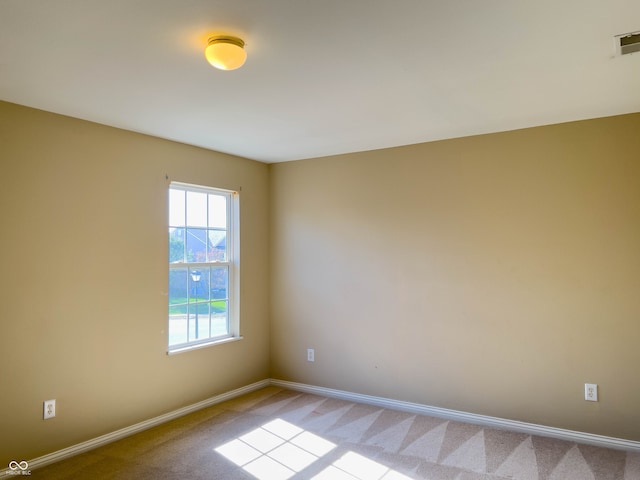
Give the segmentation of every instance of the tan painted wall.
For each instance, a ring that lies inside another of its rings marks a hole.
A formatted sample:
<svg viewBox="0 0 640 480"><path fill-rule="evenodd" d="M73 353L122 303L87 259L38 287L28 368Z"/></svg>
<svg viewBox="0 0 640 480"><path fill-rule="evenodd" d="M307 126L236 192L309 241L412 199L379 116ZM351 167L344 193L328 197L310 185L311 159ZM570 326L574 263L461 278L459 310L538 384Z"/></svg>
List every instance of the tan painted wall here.
<svg viewBox="0 0 640 480"><path fill-rule="evenodd" d="M3 221L0 236L0 356L0 467L12 460L28 460L268 377L269 344L268 303L268 165L5 103L0 103L0 217ZM167 357L166 353L167 293L167 174L171 180L231 188L241 187L241 223L242 341ZM57 398L57 418L42 421L42 401Z"/></svg>
<svg viewBox="0 0 640 480"><path fill-rule="evenodd" d="M271 170L272 208L272 313L271 374L276 378L640 441L640 114L635 114L391 149L273 165ZM600 403L584 402L584 382L600 384ZM307 347L315 347L316 363L306 363Z"/></svg>

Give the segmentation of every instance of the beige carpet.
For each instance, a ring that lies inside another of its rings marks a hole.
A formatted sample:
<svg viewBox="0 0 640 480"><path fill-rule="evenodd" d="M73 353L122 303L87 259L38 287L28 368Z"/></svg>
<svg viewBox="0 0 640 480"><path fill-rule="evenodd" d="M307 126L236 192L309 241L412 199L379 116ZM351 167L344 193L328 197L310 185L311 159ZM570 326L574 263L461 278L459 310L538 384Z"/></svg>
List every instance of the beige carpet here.
<svg viewBox="0 0 640 480"><path fill-rule="evenodd" d="M454 480L508 479L527 480L640 480L640 454L599 448L530 435L498 430L270 387L195 413L103 447L34 471L33 477L45 479L223 479L272 480L289 479L340 480L405 480L409 479Z"/></svg>

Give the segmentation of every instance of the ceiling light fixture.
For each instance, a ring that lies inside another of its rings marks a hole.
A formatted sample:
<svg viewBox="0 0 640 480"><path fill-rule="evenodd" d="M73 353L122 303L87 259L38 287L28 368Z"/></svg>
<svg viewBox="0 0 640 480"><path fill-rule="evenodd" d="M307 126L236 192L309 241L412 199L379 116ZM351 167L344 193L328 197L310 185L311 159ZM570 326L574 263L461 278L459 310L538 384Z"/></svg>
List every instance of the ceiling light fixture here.
<svg viewBox="0 0 640 480"><path fill-rule="evenodd" d="M230 36L217 36L209 38L207 46L205 50L205 55L209 63L216 68L223 70L234 70L242 66L245 62L247 56L244 48L245 42L239 38Z"/></svg>

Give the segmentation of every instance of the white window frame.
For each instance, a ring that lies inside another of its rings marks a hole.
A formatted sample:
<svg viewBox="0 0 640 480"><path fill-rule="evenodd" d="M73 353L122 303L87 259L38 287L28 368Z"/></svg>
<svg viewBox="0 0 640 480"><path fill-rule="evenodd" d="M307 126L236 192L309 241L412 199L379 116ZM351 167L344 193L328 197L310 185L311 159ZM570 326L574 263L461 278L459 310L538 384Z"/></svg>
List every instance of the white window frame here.
<svg viewBox="0 0 640 480"><path fill-rule="evenodd" d="M171 334L170 317L167 311L167 342L169 355L242 339L240 332L240 220L239 216L240 206L240 196L238 191L172 181L167 190L167 203L170 208L169 192L171 189L227 196L227 220L226 231L227 261L189 262L172 263L168 260L168 268L167 281L172 269L181 269L186 266L190 269L207 268L213 266L228 266L227 303L228 333L222 336L210 337L193 340L178 344L170 345L169 340ZM168 218L168 228L176 227L171 225ZM170 298L168 298L166 307L170 306Z"/></svg>

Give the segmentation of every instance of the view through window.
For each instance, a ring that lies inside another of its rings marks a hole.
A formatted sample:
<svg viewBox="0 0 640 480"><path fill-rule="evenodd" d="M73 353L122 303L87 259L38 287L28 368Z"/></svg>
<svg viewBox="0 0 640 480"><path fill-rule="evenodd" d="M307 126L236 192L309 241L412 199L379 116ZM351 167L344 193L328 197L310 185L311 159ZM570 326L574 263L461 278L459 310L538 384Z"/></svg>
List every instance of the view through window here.
<svg viewBox="0 0 640 480"><path fill-rule="evenodd" d="M198 346L238 335L237 286L238 279L237 216L238 201L236 192L182 184L172 183L169 190L169 227L168 231L169 253L169 328L169 351Z"/></svg>

